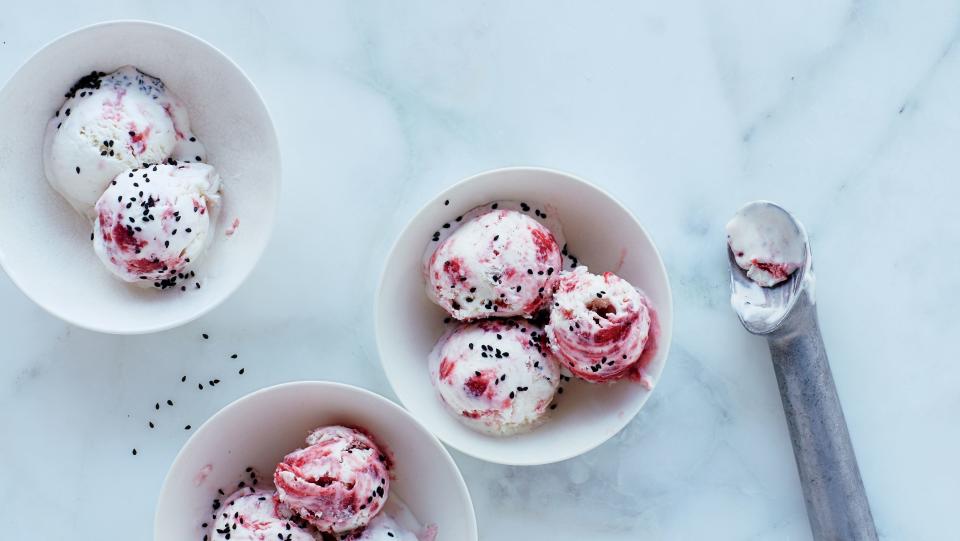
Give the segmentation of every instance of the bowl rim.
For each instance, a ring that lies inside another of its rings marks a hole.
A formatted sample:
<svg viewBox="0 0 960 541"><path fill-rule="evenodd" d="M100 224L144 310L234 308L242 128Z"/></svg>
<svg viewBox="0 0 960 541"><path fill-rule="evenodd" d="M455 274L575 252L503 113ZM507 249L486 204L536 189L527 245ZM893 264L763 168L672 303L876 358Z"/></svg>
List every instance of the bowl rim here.
<svg viewBox="0 0 960 541"><path fill-rule="evenodd" d="M242 403L255 399L261 395L298 387L314 387L318 390L334 388L365 396L371 399L381 407L394 410L420 428L427 437L426 441L430 442L440 451L448 466L454 473L460 495L464 497L469 509L468 517L461 517L467 520L469 529L474 533L474 539L478 538L478 529L475 509L469 489L457 464L450 453L436 436L407 410L385 397L367 389L344 383L325 380L295 380L264 387L237 398L217 411L206 420L200 426L181 447L168 468L161 485L154 511L153 538L157 539L159 520L159 514L162 498L167 491L171 475L175 467L185 456L185 452L191 444L200 434L220 417L238 407Z"/></svg>
<svg viewBox="0 0 960 541"><path fill-rule="evenodd" d="M383 262L374 299L373 313L375 338L380 363L389 384L400 403L407 407L405 402L384 362L384 348L380 318L380 306L388 268L394 257L401 241L414 221L425 212L428 208L465 184L473 182L482 177L518 172L543 173L562 176L594 190L618 207L629 216L647 238L653 248L660 273L664 276L666 289L666 306L668 314L667 325L661 319L661 329L666 328L668 332L658 338L658 348L663 348L663 365L659 379L666 368L673 337L673 295L668 273L659 250L651 235L633 213L617 199L604 189L574 174L559 170L540 166L506 166L483 171L463 178L439 192L422 204L419 208L407 221L395 238ZM624 417L618 428L601 438L546 460L505 460L501 458L494 460L465 446L458 445L435 433L428 427L424 425L433 435L452 448L469 456L486 462L512 466L535 466L562 462L590 452L610 440L627 426L643 408L653 391L647 393L643 400L632 415Z"/></svg>
<svg viewBox="0 0 960 541"><path fill-rule="evenodd" d="M60 34L37 49L25 59L0 88L0 98L7 92L9 86L37 56L56 43L73 35L114 26L132 25L156 28L192 39L209 48L229 64L248 82L255 96L266 113L268 133L265 133L278 157L277 164L277 180L274 184L274 204L264 210L269 213L266 220L265 242L251 250L252 264L243 272L235 286L194 313L158 324L147 324L121 329L112 328L89 323L77 318L69 317L53 306L38 302L24 286L19 274L11 271L6 254L0 245L0 267L20 292L40 308L62 321L80 328L100 333L118 335L139 335L156 333L172 329L189 323L207 314L231 297L246 281L257 266L272 238L279 206L283 177L283 159L273 116L262 94L247 73L230 57L209 42L183 29L162 23L140 19L117 19L94 23Z"/></svg>

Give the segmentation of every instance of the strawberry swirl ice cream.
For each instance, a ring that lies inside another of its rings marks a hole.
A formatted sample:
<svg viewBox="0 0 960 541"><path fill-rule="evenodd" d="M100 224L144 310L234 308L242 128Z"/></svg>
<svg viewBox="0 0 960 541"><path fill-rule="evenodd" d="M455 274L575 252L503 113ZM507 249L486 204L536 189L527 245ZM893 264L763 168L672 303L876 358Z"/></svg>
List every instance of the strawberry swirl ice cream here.
<svg viewBox="0 0 960 541"><path fill-rule="evenodd" d="M316 429L306 439L307 447L291 452L278 464L274 474L274 481L280 502L314 526L322 533L338 534L366 526L384 505L389 493L389 461L371 437L356 429L340 426L329 426Z"/></svg>
<svg viewBox="0 0 960 541"><path fill-rule="evenodd" d="M212 541L228 540L233 541L274 541L281 539L288 541L316 541L314 534L301 526L301 521L287 516L281 510L273 491L259 490L244 488L230 495L216 513L208 535L203 538Z"/></svg>
<svg viewBox="0 0 960 541"><path fill-rule="evenodd" d="M442 401L451 413L471 429L493 435L508 435L529 430L544 420L560 382L560 367L548 354L543 330L523 319L490 320L460 324L442 337L430 355L430 376Z"/></svg>
<svg viewBox="0 0 960 541"><path fill-rule="evenodd" d="M772 287L787 280L789 276L804 264L806 253L806 246L797 227L788 214L778 207L772 205L752 204L739 210L726 226L727 240L730 249L738 266L744 270L749 278L762 287Z"/></svg>
<svg viewBox="0 0 960 541"><path fill-rule="evenodd" d="M198 263L210 243L219 198L220 178L215 169L205 164L168 165L164 164L125 171L112 180L109 187L97 202L92 243L98 257L113 274L127 282L164 289L175 286L195 275L190 269Z"/></svg>
<svg viewBox="0 0 960 541"><path fill-rule="evenodd" d="M77 211L86 216L93 217L94 205L112 180L124 170L156 163L200 162L205 159L204 147L191 132L186 108L179 98L165 88L164 82L131 66L124 66L111 73L93 72L79 80L65 95L67 99L48 122L43 147L45 174L52 187L64 196Z"/></svg>
<svg viewBox="0 0 960 541"><path fill-rule="evenodd" d="M655 315L645 295L628 282L609 272L599 275L589 273L587 267L581 266L573 270L563 272L556 283L549 323L545 329L553 353L559 362L577 376L591 382L607 382L631 375L641 376L643 354L651 336L651 328Z"/></svg>
<svg viewBox="0 0 960 541"><path fill-rule="evenodd" d="M457 320L467 321L490 317L531 317L547 304L553 281L562 268L561 247L563 243L559 222L549 220L547 212L524 202L498 201L474 209L442 226L434 235L424 257L427 296Z"/></svg>

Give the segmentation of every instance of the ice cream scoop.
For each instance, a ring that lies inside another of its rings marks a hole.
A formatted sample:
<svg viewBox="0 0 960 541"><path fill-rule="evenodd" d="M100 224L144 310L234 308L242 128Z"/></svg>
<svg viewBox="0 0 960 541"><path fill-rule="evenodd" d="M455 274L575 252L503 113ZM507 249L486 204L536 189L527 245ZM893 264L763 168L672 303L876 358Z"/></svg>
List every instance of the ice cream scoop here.
<svg viewBox="0 0 960 541"><path fill-rule="evenodd" d="M524 319L493 319L461 324L450 330L440 339L429 358L430 376L442 401L449 411L468 427L488 434L500 436L513 434L529 430L544 420L560 382L560 367L549 355L543 330Z"/></svg>
<svg viewBox="0 0 960 541"><path fill-rule="evenodd" d="M288 541L316 541L313 533L300 525L300 521L281 512L276 499L276 493L272 491L243 488L231 494L215 512L215 518L205 539L212 541L228 540L233 541L274 541L281 539Z"/></svg>
<svg viewBox="0 0 960 541"><path fill-rule="evenodd" d="M204 161L205 150L191 132L187 111L180 99L167 89L162 81L131 66L124 66L111 73L94 72L82 78L67 91L65 101L48 123L44 137L43 154L45 174L52 187L64 196L77 211L92 218L94 205L112 180L124 170L170 160L174 163Z"/></svg>
<svg viewBox="0 0 960 541"><path fill-rule="evenodd" d="M160 164L125 171L113 179L95 206L96 214L92 239L95 252L110 272L127 282L160 288L174 287L193 276L195 266L200 260L212 239L219 199L220 178L215 169L207 164L194 163L177 165Z"/></svg>
<svg viewBox="0 0 960 541"><path fill-rule="evenodd" d="M280 502L325 534L338 534L366 526L382 508L389 494L389 460L370 436L357 429L340 426L328 426L314 430L306 439L307 446L289 454L278 464L274 474L274 481Z"/></svg>
<svg viewBox="0 0 960 541"><path fill-rule="evenodd" d="M754 239L751 243L757 246L802 246L803 258L786 280L775 287L764 287L748 275L735 252L740 244L733 241L728 243L732 306L748 331L767 338L791 437L812 531L816 540L876 540L877 535L820 332L816 311L811 251L805 229L789 212L772 203L759 200L747 205L736 214L734 231L739 237Z"/></svg>
<svg viewBox="0 0 960 541"><path fill-rule="evenodd" d="M652 386L652 381L642 373L642 359L655 329L654 313L645 294L623 279L610 272L599 275L591 274L584 265L561 273L555 285L549 323L545 329L553 353L560 363L578 377L593 382L606 382L632 375Z"/></svg>
<svg viewBox="0 0 960 541"><path fill-rule="evenodd" d="M456 319L466 321L489 317L531 317L543 307L548 300L551 283L562 267L561 247L563 243L560 226L553 212L542 211L540 206L518 201L497 201L477 208L442 225L434 235L424 255L424 268L427 296Z"/></svg>

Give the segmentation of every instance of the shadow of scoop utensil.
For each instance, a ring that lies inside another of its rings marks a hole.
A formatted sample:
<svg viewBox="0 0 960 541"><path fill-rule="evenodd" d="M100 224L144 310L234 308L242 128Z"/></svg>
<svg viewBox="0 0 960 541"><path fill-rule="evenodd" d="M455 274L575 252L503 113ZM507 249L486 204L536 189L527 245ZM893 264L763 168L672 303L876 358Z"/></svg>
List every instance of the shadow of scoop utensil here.
<svg viewBox="0 0 960 541"><path fill-rule="evenodd" d="M741 208L727 226L731 284L731 304L746 329L767 339L780 391L813 535L816 540L877 540L877 534L837 393L819 328L815 302L811 251L805 229L789 212L771 202L755 201ZM789 252L798 257L759 262L760 269L776 276L779 283L766 288L756 282L758 260L747 254L742 244L777 257Z"/></svg>

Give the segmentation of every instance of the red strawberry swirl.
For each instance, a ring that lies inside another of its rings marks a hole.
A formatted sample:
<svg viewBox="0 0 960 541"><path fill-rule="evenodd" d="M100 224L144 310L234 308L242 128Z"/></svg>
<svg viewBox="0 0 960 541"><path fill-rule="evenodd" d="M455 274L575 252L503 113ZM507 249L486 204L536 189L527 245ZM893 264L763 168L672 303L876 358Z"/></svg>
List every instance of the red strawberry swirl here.
<svg viewBox="0 0 960 541"><path fill-rule="evenodd" d="M462 324L451 330L441 338L430 357L431 378L441 400L451 414L471 429L493 435L503 436L530 430L545 419L560 382L560 367L549 354L543 330L527 321L518 318Z"/></svg>
<svg viewBox="0 0 960 541"><path fill-rule="evenodd" d="M356 429L340 426L317 428L306 440L308 447L290 453L278 464L274 474L274 481L280 501L323 533L337 534L365 526L381 510L389 491L389 461L371 437Z"/></svg>
<svg viewBox="0 0 960 541"><path fill-rule="evenodd" d="M522 202L498 201L479 207L440 226L427 249L424 260L427 296L457 320L466 321L492 317L531 317L548 303L552 284L562 268L561 242L562 236L559 226L547 221L547 213Z"/></svg>
<svg viewBox="0 0 960 541"><path fill-rule="evenodd" d="M654 314L645 295L628 282L609 272L602 275L591 274L586 267L581 266L569 272L563 272L556 284L549 324L545 329L553 353L559 362L577 376L591 382L608 382L639 373L649 356L643 354L650 339Z"/></svg>

